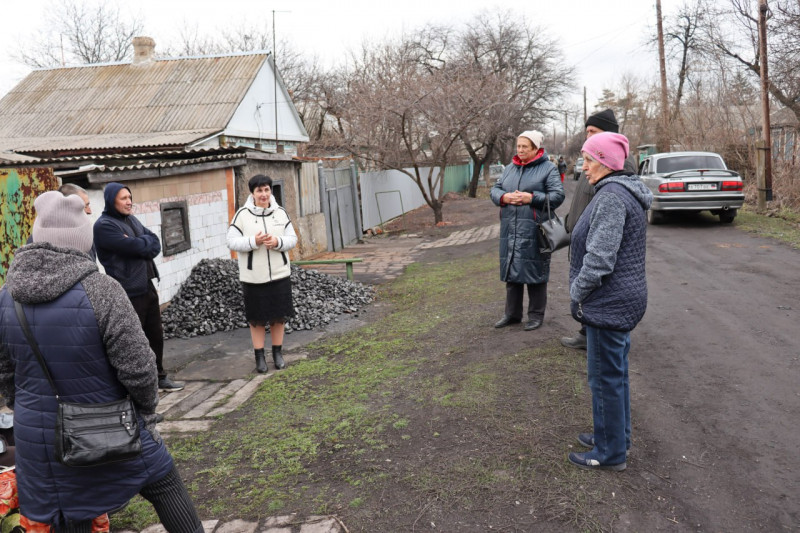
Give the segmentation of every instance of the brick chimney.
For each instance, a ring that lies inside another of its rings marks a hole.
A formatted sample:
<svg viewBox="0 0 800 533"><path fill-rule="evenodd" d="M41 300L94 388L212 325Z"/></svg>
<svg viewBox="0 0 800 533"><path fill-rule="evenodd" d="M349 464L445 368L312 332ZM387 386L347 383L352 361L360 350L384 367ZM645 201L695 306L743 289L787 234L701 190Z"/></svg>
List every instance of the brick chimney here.
<svg viewBox="0 0 800 533"><path fill-rule="evenodd" d="M144 36L133 37L134 54L132 64L144 64L153 61L155 42L152 38Z"/></svg>

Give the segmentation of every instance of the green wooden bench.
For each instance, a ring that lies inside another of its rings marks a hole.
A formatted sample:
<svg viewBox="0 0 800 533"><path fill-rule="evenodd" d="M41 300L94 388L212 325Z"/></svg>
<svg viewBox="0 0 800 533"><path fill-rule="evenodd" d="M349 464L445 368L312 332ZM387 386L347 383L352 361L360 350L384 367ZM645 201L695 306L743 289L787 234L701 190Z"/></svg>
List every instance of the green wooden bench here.
<svg viewBox="0 0 800 533"><path fill-rule="evenodd" d="M348 280L353 281L353 263L358 263L363 262L363 258L347 258L345 259L333 259L311 260L292 261L291 263L299 266L306 265L338 264L346 263L346 275Z"/></svg>

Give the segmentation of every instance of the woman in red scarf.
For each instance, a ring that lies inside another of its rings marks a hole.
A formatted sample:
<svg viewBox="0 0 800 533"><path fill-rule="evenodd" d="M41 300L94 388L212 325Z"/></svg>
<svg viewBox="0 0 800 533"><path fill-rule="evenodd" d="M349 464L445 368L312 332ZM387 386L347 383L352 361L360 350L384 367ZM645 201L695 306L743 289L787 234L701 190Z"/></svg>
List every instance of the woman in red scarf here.
<svg viewBox="0 0 800 533"><path fill-rule="evenodd" d="M539 252L538 238L538 223L549 199L550 210L556 209L564 200L563 186L557 168L549 159L542 146L543 134L537 131L524 131L517 139L517 154L491 190L491 200L501 208L500 253L500 278L506 285L506 302L504 317L494 325L497 329L522 321L522 314L524 287L527 286L529 301L525 331L535 330L542 325L547 301L547 283L549 279L550 255Z"/></svg>

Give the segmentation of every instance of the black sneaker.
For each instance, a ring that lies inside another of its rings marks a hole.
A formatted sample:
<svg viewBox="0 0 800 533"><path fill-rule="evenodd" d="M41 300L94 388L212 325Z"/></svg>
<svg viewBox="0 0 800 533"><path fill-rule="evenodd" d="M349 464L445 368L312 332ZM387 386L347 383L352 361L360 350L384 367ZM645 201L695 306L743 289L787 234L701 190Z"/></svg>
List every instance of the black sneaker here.
<svg viewBox="0 0 800 533"><path fill-rule="evenodd" d="M569 462L580 468L590 470L600 470L621 471L626 469L626 462L613 465L602 465L598 460L588 457L591 452L583 453L570 452L568 456Z"/></svg>
<svg viewBox="0 0 800 533"><path fill-rule="evenodd" d="M174 392L178 391L183 390L185 386L185 382L173 382L169 377L159 378L158 385L159 390L169 392Z"/></svg>
<svg viewBox="0 0 800 533"><path fill-rule="evenodd" d="M164 415L160 413L156 413L155 423L160 423L164 421Z"/></svg>

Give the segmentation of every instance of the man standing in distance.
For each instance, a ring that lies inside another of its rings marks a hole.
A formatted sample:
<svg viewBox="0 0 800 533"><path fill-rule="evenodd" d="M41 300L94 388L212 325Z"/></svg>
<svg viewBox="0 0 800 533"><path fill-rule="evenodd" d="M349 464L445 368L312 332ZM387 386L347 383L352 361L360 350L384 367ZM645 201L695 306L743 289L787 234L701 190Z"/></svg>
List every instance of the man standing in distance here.
<svg viewBox="0 0 800 533"><path fill-rule="evenodd" d="M592 199L595 193L594 187L586 178L586 173L582 169L565 222L566 230L571 233L581 215ZM585 123L585 130L587 139L598 133L605 132L619 133L619 127L612 109L606 109L589 116ZM574 337L563 337L561 341L562 345L570 348L586 350L586 331L584 325ZM634 156L630 155L625 161L624 170L634 173L638 171Z"/></svg>
<svg viewBox="0 0 800 533"><path fill-rule="evenodd" d="M163 367L163 333L158 294L152 280L159 276L153 259L162 251L158 237L144 226L132 213L133 203L131 189L119 183L112 182L106 185L104 192L105 208L102 214L94 226L94 242L99 260L108 275L117 280L125 290L140 320L143 330L156 357L159 389L170 392L182 390L186 384L170 380Z"/></svg>
<svg viewBox="0 0 800 533"><path fill-rule="evenodd" d="M64 196L77 195L84 201L84 211L87 215L91 215L92 211L88 194L84 188L72 183L65 183L59 187L58 191L62 193Z"/></svg>

